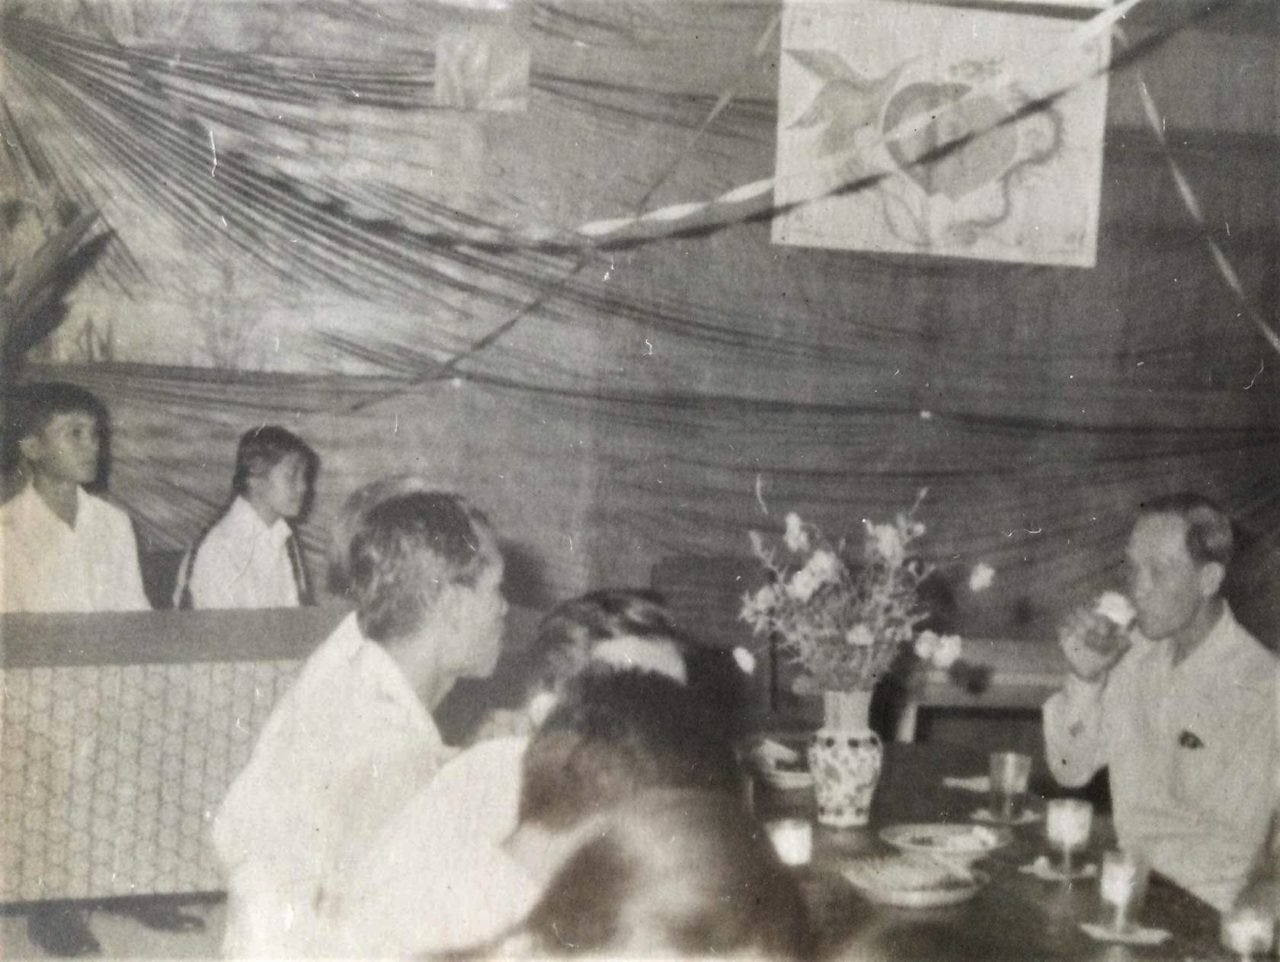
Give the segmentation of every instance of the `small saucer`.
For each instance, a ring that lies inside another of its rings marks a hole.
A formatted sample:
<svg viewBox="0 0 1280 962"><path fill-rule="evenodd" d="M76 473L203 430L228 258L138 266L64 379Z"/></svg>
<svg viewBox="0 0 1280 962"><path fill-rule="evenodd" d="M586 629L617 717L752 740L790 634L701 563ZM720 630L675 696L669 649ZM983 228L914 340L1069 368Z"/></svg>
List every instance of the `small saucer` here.
<svg viewBox="0 0 1280 962"><path fill-rule="evenodd" d="M1098 870L1096 863L1084 863L1074 867L1071 873L1065 873L1059 868L1052 866L1048 857L1040 854L1033 862L1019 867L1018 872L1032 875L1044 881L1070 881L1093 878L1097 876Z"/></svg>
<svg viewBox="0 0 1280 962"><path fill-rule="evenodd" d="M1031 824L1043 821L1043 814L1029 809L1024 809L1016 820L1011 822L996 818L989 808L981 807L973 811L969 817L973 821L996 825L1010 825L1014 826Z"/></svg>

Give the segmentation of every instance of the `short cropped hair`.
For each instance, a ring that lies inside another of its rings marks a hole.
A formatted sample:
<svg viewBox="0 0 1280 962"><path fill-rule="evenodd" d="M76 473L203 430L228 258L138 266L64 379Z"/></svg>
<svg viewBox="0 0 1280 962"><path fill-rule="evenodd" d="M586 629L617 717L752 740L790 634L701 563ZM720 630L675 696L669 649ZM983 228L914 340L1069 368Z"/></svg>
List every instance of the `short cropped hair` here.
<svg viewBox="0 0 1280 962"><path fill-rule="evenodd" d="M383 643L410 636L423 625L447 586L474 586L481 572L497 559L496 539L484 515L457 495L440 492L418 492L385 499L361 515L349 546L347 592L355 604L359 626L366 638Z"/></svg>
<svg viewBox="0 0 1280 962"><path fill-rule="evenodd" d="M695 788L738 796L739 774L734 751L707 710L685 687L665 675L598 664L571 680L565 695L533 737L524 757L518 821L564 831L620 802L644 787Z"/></svg>
<svg viewBox="0 0 1280 962"><path fill-rule="evenodd" d="M10 437L16 442L32 436L42 430L55 415L67 413L85 413L92 416L101 423L106 420L106 408L97 396L83 388L67 382L36 382L18 389L11 398L9 425Z"/></svg>
<svg viewBox="0 0 1280 962"><path fill-rule="evenodd" d="M1171 514L1184 518L1187 526L1186 548L1193 561L1199 566L1215 562L1226 568L1234 554L1234 538L1231 520L1222 508L1212 500L1195 492L1183 492L1163 496L1144 502L1139 506L1142 515Z"/></svg>
<svg viewBox="0 0 1280 962"><path fill-rule="evenodd" d="M609 957L638 946L674 957L710 957L739 954L772 959L805 959L815 950L814 932L799 884L784 868L752 822L725 797L696 791L645 791L616 808L555 874L522 926L533 950L555 956L582 955Z"/></svg>
<svg viewBox="0 0 1280 962"><path fill-rule="evenodd" d="M295 454L301 458L309 475L314 471L318 463L318 458L315 452L303 439L284 428L276 425L264 425L245 432L239 439L232 482L232 491L239 496L248 493L248 482L251 477L265 475L288 455Z"/></svg>
<svg viewBox="0 0 1280 962"><path fill-rule="evenodd" d="M349 565L350 548L356 531L362 526L365 515L375 506L394 497L415 493L426 493L434 490L434 484L425 478L410 473L382 478L368 483L355 490L345 500L332 524L329 551L328 584L330 591L336 594L345 594L350 586Z"/></svg>
<svg viewBox="0 0 1280 962"><path fill-rule="evenodd" d="M18 388L7 396L3 452L3 466L7 470L18 463L19 455L18 443L40 432L56 414L83 413L91 415L101 429L105 429L108 419L106 407L96 395L77 385L65 382L35 382Z"/></svg>

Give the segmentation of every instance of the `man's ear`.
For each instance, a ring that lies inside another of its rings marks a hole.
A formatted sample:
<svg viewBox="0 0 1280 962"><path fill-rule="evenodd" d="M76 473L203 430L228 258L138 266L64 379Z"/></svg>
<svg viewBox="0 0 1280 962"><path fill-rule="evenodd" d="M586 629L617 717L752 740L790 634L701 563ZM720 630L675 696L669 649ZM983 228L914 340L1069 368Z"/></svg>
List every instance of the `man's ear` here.
<svg viewBox="0 0 1280 962"><path fill-rule="evenodd" d="M1221 590L1226 574L1225 566L1221 562L1211 561L1200 566L1198 574L1202 597L1211 598L1217 595Z"/></svg>
<svg viewBox="0 0 1280 962"><path fill-rule="evenodd" d="M432 606L433 616L440 624L447 625L451 631L458 628L462 625L462 618L466 608L466 588L455 582L447 582L441 589Z"/></svg>
<svg viewBox="0 0 1280 962"><path fill-rule="evenodd" d="M23 459L28 462L33 463L38 463L40 452L40 438L34 433L26 436L18 441L18 449Z"/></svg>

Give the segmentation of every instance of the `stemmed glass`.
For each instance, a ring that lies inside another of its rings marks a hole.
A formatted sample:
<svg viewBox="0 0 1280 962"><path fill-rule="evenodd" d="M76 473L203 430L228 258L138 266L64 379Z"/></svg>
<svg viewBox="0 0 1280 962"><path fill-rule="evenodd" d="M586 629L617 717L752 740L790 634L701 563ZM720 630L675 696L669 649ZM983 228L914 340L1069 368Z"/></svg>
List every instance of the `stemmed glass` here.
<svg viewBox="0 0 1280 962"><path fill-rule="evenodd" d="M1249 907L1241 907L1223 913L1221 925L1221 939L1223 944L1232 951L1239 955L1242 961L1265 955L1271 951L1275 940L1276 920L1257 909Z"/></svg>
<svg viewBox="0 0 1280 962"><path fill-rule="evenodd" d="M1115 908L1114 929L1117 933L1127 930L1130 915L1140 902L1145 888L1147 869L1144 860L1135 854L1121 851L1109 851L1104 854L1100 878L1100 894L1103 901Z"/></svg>
<svg viewBox="0 0 1280 962"><path fill-rule="evenodd" d="M1053 799L1046 804L1046 835L1049 841L1061 848L1063 854L1062 875L1069 880L1073 875L1072 853L1086 844L1091 831L1093 807L1089 801L1074 799Z"/></svg>

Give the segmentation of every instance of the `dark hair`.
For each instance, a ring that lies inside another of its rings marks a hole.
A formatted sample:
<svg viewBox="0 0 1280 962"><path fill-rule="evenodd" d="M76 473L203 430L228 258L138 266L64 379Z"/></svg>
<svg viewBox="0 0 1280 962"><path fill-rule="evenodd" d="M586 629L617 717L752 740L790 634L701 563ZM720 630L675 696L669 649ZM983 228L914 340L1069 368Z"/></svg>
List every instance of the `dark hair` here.
<svg viewBox="0 0 1280 962"><path fill-rule="evenodd" d="M807 958L813 954L815 939L799 884L779 862L757 827L722 796L698 791L644 791L608 815L599 832L579 848L556 873L522 926L535 951L556 956L590 954L606 956L624 950L638 932L646 947L669 951L675 956L707 956L752 952L768 958Z"/></svg>
<svg viewBox="0 0 1280 962"><path fill-rule="evenodd" d="M475 586L480 573L492 563L497 551L495 538L484 516L458 495L439 492L420 492L389 498L377 504L361 515L349 548L347 568L350 576L347 592L355 604L360 628L368 639L385 642L405 637L419 629L447 585Z"/></svg>
<svg viewBox="0 0 1280 962"><path fill-rule="evenodd" d="M570 682L564 697L533 737L524 757L519 808L520 823L535 823L554 830L565 829L621 801L643 787L690 787L725 793L740 800L739 775L732 747L706 710L681 684L661 674L602 665L591 667Z"/></svg>
<svg viewBox="0 0 1280 962"><path fill-rule="evenodd" d="M36 382L19 387L7 397L3 453L3 467L7 470L18 462L18 443L40 432L55 415L70 413L83 413L92 415L101 430L105 428L108 419L106 407L96 395L74 384L63 382Z"/></svg>
<svg viewBox="0 0 1280 962"><path fill-rule="evenodd" d="M328 580L329 590L336 594L345 593L350 585L348 567L352 540L368 511L377 505L393 497L415 493L427 493L434 490L434 485L426 479L415 475L406 474L382 478L368 483L355 490L345 500L332 524L329 549Z"/></svg>
<svg viewBox="0 0 1280 962"><path fill-rule="evenodd" d="M265 475L288 455L295 454L301 458L310 478L318 463L318 458L315 452L303 439L284 428L276 425L264 425L245 432L239 439L232 482L232 491L238 495L245 495L248 490L249 477Z"/></svg>
<svg viewBox="0 0 1280 962"><path fill-rule="evenodd" d="M1232 559L1234 548L1234 537L1230 518L1216 502L1202 495L1192 492L1182 492L1163 496L1144 502L1139 506L1142 515L1172 514L1183 518L1187 526L1185 545L1190 556L1198 566L1216 562L1226 568Z"/></svg>
<svg viewBox="0 0 1280 962"><path fill-rule="evenodd" d="M649 590L612 588L595 590L558 604L540 622L531 652L532 670L531 687L557 691L589 665L592 650L602 641L629 636L658 641L671 641L683 650L683 638L658 594Z"/></svg>
<svg viewBox="0 0 1280 962"><path fill-rule="evenodd" d="M88 413L101 422L106 419L106 408L98 397L85 389L67 382L36 382L19 389L12 401L12 412L10 420L11 436L17 441L31 436L43 429L50 419L56 415L66 413Z"/></svg>
<svg viewBox="0 0 1280 962"><path fill-rule="evenodd" d="M283 428L273 425L265 425L245 432L239 439L232 483L232 498L199 533L185 555L178 576L175 609L191 609L194 603L190 583L198 553L210 533L227 514L235 502L235 497L247 494L249 477L266 474L289 454L298 454L303 461L309 490L314 481L314 476L319 464L318 455L303 439ZM305 568L300 572L299 597L300 603L305 606L313 602L308 590ZM299 554L297 565L304 565ZM298 549L295 541L294 552Z"/></svg>

